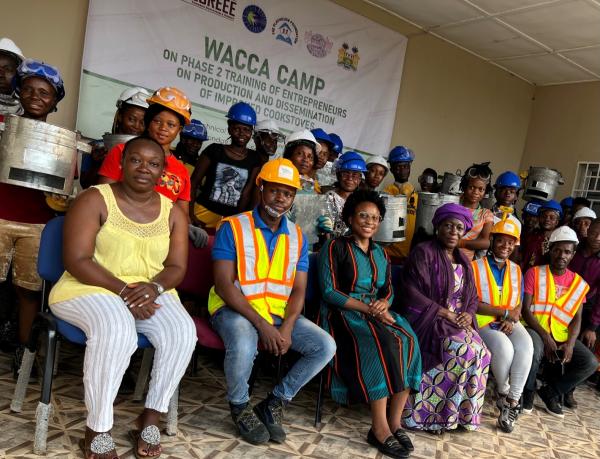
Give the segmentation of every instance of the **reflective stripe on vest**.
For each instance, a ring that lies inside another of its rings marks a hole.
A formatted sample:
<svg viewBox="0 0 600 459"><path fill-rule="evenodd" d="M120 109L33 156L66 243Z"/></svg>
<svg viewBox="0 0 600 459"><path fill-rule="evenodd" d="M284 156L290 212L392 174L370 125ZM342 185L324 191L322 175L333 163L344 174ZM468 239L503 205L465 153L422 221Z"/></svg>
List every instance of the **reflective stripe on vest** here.
<svg viewBox="0 0 600 459"><path fill-rule="evenodd" d="M548 265L534 267L535 288L534 295L530 309L533 314L545 331L549 332L557 342L563 342L567 341L569 334L568 326L580 307L589 289L589 285L576 273L572 283L567 290L560 298L556 299L556 285L552 274Z"/></svg>
<svg viewBox="0 0 600 459"><path fill-rule="evenodd" d="M503 309L511 310L515 308L519 305L521 298L521 292L522 276L520 268L516 263L506 260L506 265L504 271L502 289L501 293L488 261L488 257L484 257L473 261L472 264L478 296L481 302L486 303L492 306ZM477 320L479 328L484 327L495 321L497 317L489 315L476 314Z"/></svg>
<svg viewBox="0 0 600 459"><path fill-rule="evenodd" d="M297 264L299 260L302 246L302 232L298 226L286 219L288 234L279 234L275 243L275 247L271 258L261 229L255 227L252 212L247 212L222 220L230 223L234 239L237 258L237 277L235 284L242 292L254 309L269 323L273 323L272 314L283 318L285 314L285 309L294 284ZM216 294L213 287L210 292L208 304L211 315L224 305L224 301Z"/></svg>

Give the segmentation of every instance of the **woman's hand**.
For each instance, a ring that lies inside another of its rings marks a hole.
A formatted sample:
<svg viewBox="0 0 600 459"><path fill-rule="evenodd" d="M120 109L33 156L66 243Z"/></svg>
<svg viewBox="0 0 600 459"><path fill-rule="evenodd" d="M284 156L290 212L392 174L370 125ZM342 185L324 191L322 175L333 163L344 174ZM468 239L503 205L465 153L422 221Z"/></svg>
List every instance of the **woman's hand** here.
<svg viewBox="0 0 600 459"><path fill-rule="evenodd" d="M151 303L151 304L139 307L129 307L129 310L136 320L144 320L148 319L153 316L155 312L161 306L155 303Z"/></svg>
<svg viewBox="0 0 600 459"><path fill-rule="evenodd" d="M126 289L120 296L130 308L137 308L153 304L159 295L156 286L149 282L136 282L128 284Z"/></svg>
<svg viewBox="0 0 600 459"><path fill-rule="evenodd" d="M509 320L503 320L505 321L501 321L498 330L508 335L512 334L513 328L513 322Z"/></svg>
<svg viewBox="0 0 600 459"><path fill-rule="evenodd" d="M507 320L511 321L513 324L518 322L520 319L520 308L516 308L508 311L508 313Z"/></svg>
<svg viewBox="0 0 600 459"><path fill-rule="evenodd" d="M386 325L391 325L395 323L395 321L394 317L390 314L390 312L386 310L386 311L374 317L381 322Z"/></svg>
<svg viewBox="0 0 600 459"><path fill-rule="evenodd" d="M460 328L466 329L471 328L473 324L473 319L472 315L466 312L460 312L457 314L456 323Z"/></svg>
<svg viewBox="0 0 600 459"><path fill-rule="evenodd" d="M379 299L374 301L369 304L369 314L376 317L388 311L390 306L387 300L383 299Z"/></svg>

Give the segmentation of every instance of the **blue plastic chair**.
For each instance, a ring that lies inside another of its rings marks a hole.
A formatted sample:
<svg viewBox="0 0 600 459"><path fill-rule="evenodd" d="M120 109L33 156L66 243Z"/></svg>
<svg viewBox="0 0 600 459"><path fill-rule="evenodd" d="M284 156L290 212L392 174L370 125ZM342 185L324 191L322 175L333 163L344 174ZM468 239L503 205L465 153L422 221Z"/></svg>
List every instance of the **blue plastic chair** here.
<svg viewBox="0 0 600 459"><path fill-rule="evenodd" d="M64 267L62 257L62 246L64 217L60 216L53 219L46 224L42 233L38 257L38 272L43 281L43 286L42 290L43 298L42 312L39 314L44 323L44 327L47 331L47 348L44 363L44 370L40 400L36 412L36 426L33 449L35 454L44 454L46 450L48 427L48 422L51 412L51 393L56 353L57 338L60 336L73 343L85 346L86 342L85 333L77 327L53 315L48 309L48 296L51 285L57 282L64 272ZM177 416L178 388L170 401L166 431L167 435L175 435L177 430ZM138 332L138 348L153 350L152 346L147 337ZM14 411L20 411L24 394L22 389L21 400L17 400L17 388L10 409ZM32 364L29 364L29 371L25 372L26 368L21 367L18 386L23 372L24 385L26 389ZM145 352L142 367L151 365L152 353ZM143 390L147 376L147 371L142 386ZM31 353L32 360L36 353ZM140 375L145 370L141 368Z"/></svg>

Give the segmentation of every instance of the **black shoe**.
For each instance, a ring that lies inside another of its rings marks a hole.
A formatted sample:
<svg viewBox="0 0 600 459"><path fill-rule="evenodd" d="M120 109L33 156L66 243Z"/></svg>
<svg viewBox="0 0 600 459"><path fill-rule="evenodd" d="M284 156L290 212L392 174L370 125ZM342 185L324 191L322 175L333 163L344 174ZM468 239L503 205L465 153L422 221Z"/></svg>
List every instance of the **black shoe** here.
<svg viewBox="0 0 600 459"><path fill-rule="evenodd" d="M400 444L402 446L408 451L410 452L414 451L414 447L409 437L403 429L399 428L393 434L396 439Z"/></svg>
<svg viewBox="0 0 600 459"><path fill-rule="evenodd" d="M367 442L371 445L375 447L383 454L390 457L395 458L408 458L410 453L405 447L401 445L397 439L392 435L387 438L384 442L380 442L376 437L371 428L367 436Z"/></svg>
<svg viewBox="0 0 600 459"><path fill-rule="evenodd" d="M237 407L230 404L232 418L237 427L242 438L249 443L256 445L268 442L270 437L269 432L266 427L257 416L249 402L245 407Z"/></svg>
<svg viewBox="0 0 600 459"><path fill-rule="evenodd" d="M564 414L561 405L560 405L558 396L555 395L553 390L548 386L544 386L538 390L538 394L544 403L546 408L546 411L553 416L561 418L564 418Z"/></svg>
<svg viewBox="0 0 600 459"><path fill-rule="evenodd" d="M577 408L578 404L577 402L574 398L574 390L569 392L564 395L564 404L566 408L573 409Z"/></svg>
<svg viewBox="0 0 600 459"><path fill-rule="evenodd" d="M501 411L499 417L497 421L497 425L500 429L506 433L511 433L514 429L514 425L518 417L518 406L512 407L505 402L502 406Z"/></svg>
<svg viewBox="0 0 600 459"><path fill-rule="evenodd" d="M276 443L283 443L286 438L286 433L282 425L285 405L284 401L273 395L269 394L267 398L258 404L254 409L258 417L266 427L270 436L270 440Z"/></svg>
<svg viewBox="0 0 600 459"><path fill-rule="evenodd" d="M522 396L522 409L523 413L528 414L530 414L533 410L535 396L535 392L534 391L524 390Z"/></svg>

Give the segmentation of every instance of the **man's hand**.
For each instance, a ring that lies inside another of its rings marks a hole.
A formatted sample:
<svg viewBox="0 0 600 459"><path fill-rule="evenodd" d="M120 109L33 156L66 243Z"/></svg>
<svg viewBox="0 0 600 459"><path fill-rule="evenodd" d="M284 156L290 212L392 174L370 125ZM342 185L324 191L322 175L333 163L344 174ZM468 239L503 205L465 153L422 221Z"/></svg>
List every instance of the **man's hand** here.
<svg viewBox="0 0 600 459"><path fill-rule="evenodd" d="M597 338L596 332L593 330L585 330L581 335L581 340L588 348L593 349L595 345Z"/></svg>
<svg viewBox="0 0 600 459"><path fill-rule="evenodd" d="M558 349L556 343L552 337L549 333L543 333L542 337L544 345L544 352L546 359L552 362L556 362L556 356L555 351Z"/></svg>
<svg viewBox="0 0 600 459"><path fill-rule="evenodd" d="M260 337L261 342L266 350L271 353L277 356L280 355L284 344L284 339L276 327L264 321L258 329Z"/></svg>
<svg viewBox="0 0 600 459"><path fill-rule="evenodd" d="M292 327L286 326L285 321L279 329L280 334L283 339L283 343L280 349L280 355L286 354L289 350L292 343Z"/></svg>
<svg viewBox="0 0 600 459"><path fill-rule="evenodd" d="M573 353L573 350L574 344L568 341L567 342L562 344L559 348L563 352L563 356L562 363L565 364L571 361Z"/></svg>
<svg viewBox="0 0 600 459"><path fill-rule="evenodd" d="M517 323L520 319L520 312L519 308L514 308L516 309L509 310L508 313L507 320L511 321L513 323Z"/></svg>

